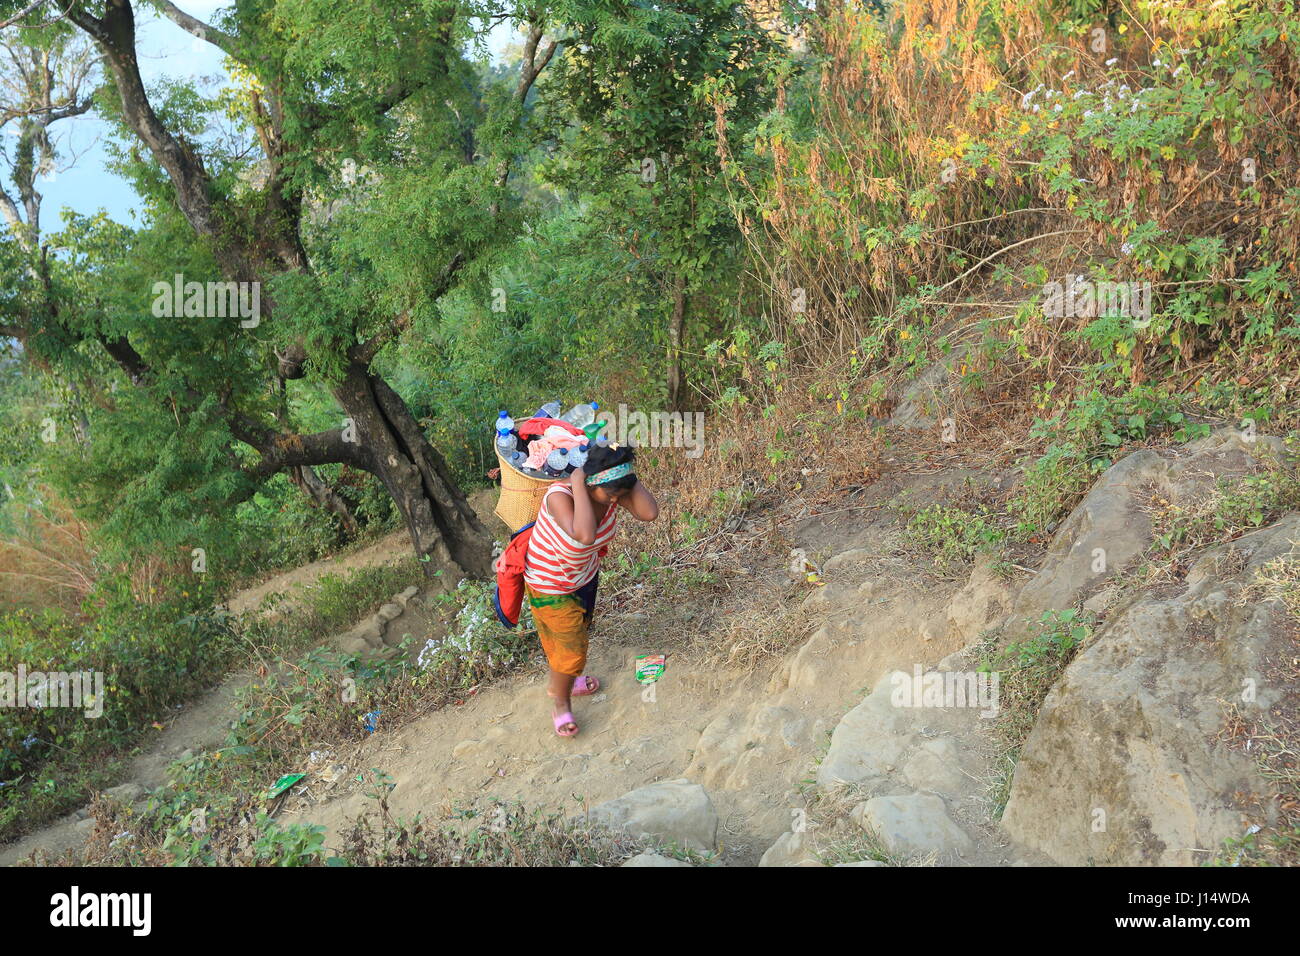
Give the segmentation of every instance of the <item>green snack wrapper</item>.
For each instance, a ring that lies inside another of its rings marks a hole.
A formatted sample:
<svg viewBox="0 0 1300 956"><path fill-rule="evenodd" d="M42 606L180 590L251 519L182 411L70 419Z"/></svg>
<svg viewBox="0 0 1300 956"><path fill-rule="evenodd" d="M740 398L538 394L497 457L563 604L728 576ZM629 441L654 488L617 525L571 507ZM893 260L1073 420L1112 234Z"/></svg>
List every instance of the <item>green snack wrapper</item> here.
<svg viewBox="0 0 1300 956"><path fill-rule="evenodd" d="M666 655L643 655L637 657L635 663L635 675L638 682L645 684L656 682L664 671Z"/></svg>
<svg viewBox="0 0 1300 956"><path fill-rule="evenodd" d="M295 774L287 774L281 777L267 792L265 799L272 799L279 796L300 780L304 778L305 774L301 773Z"/></svg>

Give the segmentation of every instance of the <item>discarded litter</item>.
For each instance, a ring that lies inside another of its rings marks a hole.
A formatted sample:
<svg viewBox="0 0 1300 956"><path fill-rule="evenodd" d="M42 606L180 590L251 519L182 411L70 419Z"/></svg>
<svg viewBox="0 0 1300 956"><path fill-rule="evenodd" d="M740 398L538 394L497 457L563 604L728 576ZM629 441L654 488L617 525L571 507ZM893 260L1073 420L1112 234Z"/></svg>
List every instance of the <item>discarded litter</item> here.
<svg viewBox="0 0 1300 956"><path fill-rule="evenodd" d="M281 777L267 792L266 799L272 799L281 795L296 783L304 778L306 774L300 773L295 774L287 774Z"/></svg>
<svg viewBox="0 0 1300 956"><path fill-rule="evenodd" d="M656 682L664 671L666 655L641 655L636 658L635 667L635 675L638 682L645 684Z"/></svg>
<svg viewBox="0 0 1300 956"><path fill-rule="evenodd" d="M375 732L382 711L376 710L364 715L362 719L363 723L363 728L366 733L371 733Z"/></svg>

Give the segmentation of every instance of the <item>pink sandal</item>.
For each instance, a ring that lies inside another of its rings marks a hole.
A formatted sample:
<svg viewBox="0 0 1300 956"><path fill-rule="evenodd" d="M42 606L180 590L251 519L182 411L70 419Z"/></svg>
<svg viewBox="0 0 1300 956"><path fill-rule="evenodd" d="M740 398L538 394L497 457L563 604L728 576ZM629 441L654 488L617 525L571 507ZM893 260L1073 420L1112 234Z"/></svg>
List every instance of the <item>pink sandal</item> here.
<svg viewBox="0 0 1300 956"><path fill-rule="evenodd" d="M574 737L578 733L576 722L570 712L565 712L561 714L553 716L555 730L557 734L562 737ZM573 724L575 729L567 733L560 729L567 724Z"/></svg>
<svg viewBox="0 0 1300 956"><path fill-rule="evenodd" d="M593 694L599 690L600 684L596 678L584 675L576 678L571 692L571 696L584 696Z"/></svg>

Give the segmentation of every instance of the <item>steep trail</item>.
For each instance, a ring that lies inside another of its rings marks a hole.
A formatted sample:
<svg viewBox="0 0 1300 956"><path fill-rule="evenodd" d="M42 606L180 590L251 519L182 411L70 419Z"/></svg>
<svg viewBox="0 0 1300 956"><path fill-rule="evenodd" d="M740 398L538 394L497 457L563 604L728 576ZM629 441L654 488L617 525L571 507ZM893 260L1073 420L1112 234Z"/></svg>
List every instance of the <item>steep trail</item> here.
<svg viewBox="0 0 1300 956"><path fill-rule="evenodd" d="M882 507L869 518L807 519L794 530L792 541L810 554L834 553L821 563L821 585L806 585L796 617L797 638L785 655L749 671L711 668L712 655L693 649L670 653L666 672L650 693L633 680L634 658L682 644L675 617L650 615L638 625L636 642L612 643L600 635L618 621L597 614L589 671L603 681L595 697L574 699L580 735L568 741L553 734L541 666L483 689L464 704L376 734L348 754L331 754L285 806L282 821L326 825L334 846L352 818L374 808L377 771L390 786L389 811L398 818L440 818L454 809L489 812L496 801L519 802L531 810L556 810L574 814L648 784L683 778L705 785L719 816L719 861L725 865L754 865L807 805L803 792L818 774L817 763L840 720L890 669L934 665L972 640L989 620L1006 610L1006 586L989 574L976 575L972 583L934 581L918 586L925 569L896 554L897 515ZM974 817L971 848L951 862L1008 863L1004 838L980 833L976 810L991 783L991 774L977 764L976 728L950 727L947 736L968 755L961 772L963 811ZM949 483L970 477L954 471L902 481L912 498L944 495ZM784 567L755 568L754 597L777 593Z"/></svg>
<svg viewBox="0 0 1300 956"><path fill-rule="evenodd" d="M905 495L910 505L945 499L973 477L967 469L951 468L920 474L895 473L855 500L868 503L827 518L812 516L795 522L788 540L820 563L820 585L801 584L789 651L749 669L717 668L714 655L682 648L682 615L647 614L632 629L639 642L602 640L602 631L629 632L617 613L597 616L589 670L604 682L598 695L574 701L581 734L568 741L553 734L541 664L479 691L466 702L390 730L383 725L360 746L340 755L323 749L316 762L292 769L309 774L283 804L281 821L324 824L335 842L349 820L372 808L375 771L393 785L388 804L397 817L440 817L454 808L488 807L497 800L518 801L530 809L558 809L575 814L641 786L685 777L706 786L719 815L719 861L725 865L755 865L803 811L833 730L890 669L929 666L966 645L1008 602L1005 585L984 574L967 583L929 579L924 566L898 552L900 518L888 505ZM236 674L183 710L135 762L128 781L111 792L129 803L165 781L166 766L185 752L215 748L225 740L236 692L249 675ZM405 555L405 537L396 535L360 552L292 570L231 598L230 607L254 608L269 594L310 586L323 574ZM54 853L77 846L93 824L83 810L0 851L0 864L10 865L39 848ZM757 599L791 591L782 559L755 560L746 589ZM650 693L633 680L634 657L670 650L667 672ZM981 836L978 822L966 828L982 843L950 862L1008 862L997 837ZM989 781L976 774L963 797L968 808L979 805ZM728 624L725 616L702 623L705 651ZM490 490L473 502L485 516L496 497ZM340 647L355 639L355 628L331 640ZM979 748L957 734L968 756Z"/></svg>
<svg viewBox="0 0 1300 956"><path fill-rule="evenodd" d="M666 602L622 628L617 607L594 628L590 671L603 679L602 693L574 707L582 732L570 741L553 735L540 666L480 691L467 703L373 735L295 790L283 819L325 825L335 847L350 820L372 808L377 776L391 788L386 801L395 817L437 819L472 808L485 820L499 799L576 816L618 797L623 807L670 787L677 796L704 789L716 827L717 860L723 865L822 865L828 860L959 865L1046 865L1054 859L1083 862L1201 862L1251 822L1223 793L1248 788L1267 796L1271 786L1209 739L1221 722L1214 693L1200 695L1194 725L1177 718L1189 705L1177 695L1197 674L1216 694L1274 645L1279 602L1244 617L1236 611L1252 570L1297 547L1295 514L1228 547L1237 560L1209 551L1182 585L1152 589L1130 579L1154 535L1145 511L1152 496L1191 507L1224 476L1252 474L1275 440L1251 441L1227 428L1188 446L1136 452L1107 471L1061 526L1035 568L1008 569L982 558L958 581L943 579L901 547L899 498L913 508L951 499L973 476L999 486L1007 476L950 468L891 476L855 517L813 517L796 525L788 540L816 560L821 580L797 600L797 632L784 653L747 670L715 667L708 645L729 635L724 618L702 621L703 640L683 640L681 609ZM1063 674L1040 711L1018 714L1034 725L1012 779L1006 741L996 736L984 702L900 702L898 677L977 675L980 640L996 630L1027 640L1044 616L1082 605L1100 618L1073 668ZM663 839L699 830L698 812L681 812L658 796L649 814ZM677 646L651 700L633 679L633 658ZM757 602L779 592L780 562L746 561L753 566L745 588ZM1132 683L1111 704L1111 661L1117 653L1131 658ZM1187 618L1164 629L1132 626L1148 607ZM1097 746L1087 728L1098 715L1116 721L1111 746ZM1201 637L1213 615L1221 616L1214 648ZM1153 668L1169 672L1169 680L1149 684ZM1062 814L1057 791L1075 804ZM1098 568L1098 547L1111 559Z"/></svg>
<svg viewBox="0 0 1300 956"><path fill-rule="evenodd" d="M905 546L903 510L957 499L974 481L1005 488L1010 472L928 464L910 472L905 465L854 494L853 505L811 515L797 499L779 503L782 531L776 546L771 513L737 534L744 575L725 589L732 602L697 607L657 592L630 604L608 596L593 629L590 671L603 681L598 695L574 700L580 735L562 740L551 729L542 660L474 693L466 702L396 726L380 725L359 744L326 743L285 771L308 775L283 800L280 821L324 825L335 849L352 820L376 807L370 794L383 784L394 816L441 821L454 810L476 809L483 820L498 800L574 816L651 784L685 781L704 788L716 817L716 860L722 865L818 865L845 859L957 865L1042 865L1063 846L1079 860L1146 862L1184 846L1206 853L1242 828L1235 808L1213 802L1240 768L1177 720L1138 724L1117 710L1116 739L1132 733L1126 750L1080 748L1066 774L1054 772L1052 734L1080 742L1110 683L1109 656L1124 648L1125 609L1155 600L1186 603L1190 621L1232 603L1248 578L1240 565L1208 554L1196 588L1122 594L1154 533L1145 510L1153 496L1190 506L1221 476L1252 474L1262 449L1228 429L1190 446L1136 452L1112 467L1061 525L1047 551L1013 573L982 558L956 580L939 575ZM972 651L993 628L1021 629L1048 610L1084 605L1103 620L1072 672L1097 674L1070 697L1051 696L1043 709L1063 716L1036 726L1011 786L1005 752L978 706L899 706L895 674L974 673L978 663ZM1146 631L1129 653L1139 676L1152 667L1180 668L1177 681L1127 689L1123 698L1157 717L1192 673L1212 673L1196 640L1205 624ZM218 743L230 718L219 702L225 686L186 711L163 736L176 751L153 750L159 776L169 755ZM1168 833L1153 840L1148 805L1168 777L1160 768L1201 747L1206 789L1187 787ZM1296 544L1295 515L1240 542L1258 565ZM90 821L73 819L4 851L0 863L33 849L71 847ZM729 642L762 642L765 628L784 633L779 652L750 657L746 667L726 666ZM1226 617L1224 648L1267 643L1271 627ZM667 651L667 671L649 693L632 677L635 656ZM782 547L802 549L820 571L815 584L790 573ZM1111 832L1092 829L1093 785L1105 786ZM394 631L417 629L422 615L403 606L384 622ZM1078 804L1068 816L1029 771L1040 773ZM376 644L360 625L333 641ZM1205 697L1200 725L1217 727L1212 698ZM1140 767L1124 756L1135 748L1152 756ZM1111 562L1099 573L1093 557L1101 545ZM124 798L137 799L143 784L132 780ZM995 818L1009 791L1007 822ZM475 504L484 512L493 503L490 491Z"/></svg>

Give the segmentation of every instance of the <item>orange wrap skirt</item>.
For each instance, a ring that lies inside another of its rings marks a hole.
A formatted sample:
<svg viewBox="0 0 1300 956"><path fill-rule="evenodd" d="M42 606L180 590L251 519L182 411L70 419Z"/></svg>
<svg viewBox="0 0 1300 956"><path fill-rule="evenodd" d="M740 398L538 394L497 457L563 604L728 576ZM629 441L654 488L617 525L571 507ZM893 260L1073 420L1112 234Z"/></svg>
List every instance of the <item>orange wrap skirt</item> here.
<svg viewBox="0 0 1300 956"><path fill-rule="evenodd" d="M584 673L588 652L588 632L590 613L576 594L555 595L540 593L527 584L525 590L539 638L551 669L576 678Z"/></svg>

